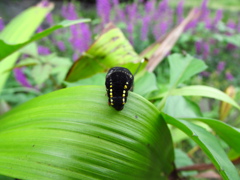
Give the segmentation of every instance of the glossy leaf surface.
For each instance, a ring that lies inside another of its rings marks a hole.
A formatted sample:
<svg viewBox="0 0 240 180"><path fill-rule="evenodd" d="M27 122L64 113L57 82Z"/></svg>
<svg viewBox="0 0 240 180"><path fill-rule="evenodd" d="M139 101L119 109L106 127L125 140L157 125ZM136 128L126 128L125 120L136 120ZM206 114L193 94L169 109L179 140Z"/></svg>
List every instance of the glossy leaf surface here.
<svg viewBox="0 0 240 180"><path fill-rule="evenodd" d="M78 86L57 91L39 97L27 102L7 113L0 118L0 174L22 179L166 179L172 169L173 155L173 146L169 130L165 122L159 114L158 110L150 103L139 95L130 92L128 101L122 111L118 111L107 105L106 89L102 86Z"/></svg>

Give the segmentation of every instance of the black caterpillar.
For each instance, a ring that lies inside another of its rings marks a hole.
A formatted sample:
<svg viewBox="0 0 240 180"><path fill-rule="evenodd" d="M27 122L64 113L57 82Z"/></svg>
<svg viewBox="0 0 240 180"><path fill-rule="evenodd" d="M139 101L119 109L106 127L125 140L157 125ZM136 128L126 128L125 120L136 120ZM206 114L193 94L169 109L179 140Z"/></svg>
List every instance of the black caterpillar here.
<svg viewBox="0 0 240 180"><path fill-rule="evenodd" d="M131 72L127 69L122 67L114 67L109 70L106 76L106 81L105 83L108 97L108 101L109 105L113 107L118 111L122 110L124 107L124 105L127 101L128 91L133 89L132 88L134 79L134 77Z"/></svg>

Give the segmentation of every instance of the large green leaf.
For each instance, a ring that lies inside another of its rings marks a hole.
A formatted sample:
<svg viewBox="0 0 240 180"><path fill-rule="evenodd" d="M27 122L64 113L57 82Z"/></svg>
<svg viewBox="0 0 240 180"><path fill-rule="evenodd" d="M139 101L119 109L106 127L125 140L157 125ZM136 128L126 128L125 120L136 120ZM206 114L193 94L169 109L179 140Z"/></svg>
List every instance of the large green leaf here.
<svg viewBox="0 0 240 180"><path fill-rule="evenodd" d="M187 119L186 117L186 120L195 120L203 122L210 126L217 134L220 138L221 138L232 148L237 152L240 154L240 130L229 125L225 123L218 120L211 119L207 118L195 118Z"/></svg>
<svg viewBox="0 0 240 180"><path fill-rule="evenodd" d="M175 95L186 96L200 96L212 98L226 102L230 104L239 109L240 109L240 106L229 96L225 93L219 90L212 87L210 87L202 85L191 85L193 86L188 86L180 88L173 89L172 91L160 94L156 96L149 98L150 99L156 99L164 97L168 95L177 96Z"/></svg>
<svg viewBox="0 0 240 180"><path fill-rule="evenodd" d="M9 46L7 49L5 43L10 44L15 44L22 43L28 40L52 8L52 5L47 6L49 7L44 7L40 5L38 6L32 7L26 10L12 20L4 29L0 34L0 40L1 54L2 56L5 52L3 51L7 51L7 55L9 53L8 48L9 50ZM8 70L12 68L20 54L19 52L16 52L7 57L2 61L0 63L0 93L8 77L10 72Z"/></svg>
<svg viewBox="0 0 240 180"><path fill-rule="evenodd" d="M166 122L174 126L175 126L181 130L194 140L202 149L206 154L215 166L218 171L223 178L224 179L235 180L239 179L239 175L231 161L229 160L227 156L216 137L214 136L203 128L192 123L184 120L176 119L166 114L162 113L162 115Z"/></svg>
<svg viewBox="0 0 240 180"><path fill-rule="evenodd" d="M189 55L185 56L184 56L180 54L174 54L168 57L170 66L170 75L171 73L170 80L170 85L171 87L175 87L179 84L183 82L191 77L196 74L202 71L207 68L206 64L201 60L195 58Z"/></svg>
<svg viewBox="0 0 240 180"><path fill-rule="evenodd" d="M173 146L169 130L165 122L159 114L159 111L149 102L137 94L130 92L128 101L122 111L117 111L108 105L105 87L99 86L80 86L68 88L44 95L27 102L0 117L0 174L22 179L133 179L166 179L172 169L173 155Z"/></svg>
<svg viewBox="0 0 240 180"><path fill-rule="evenodd" d="M136 53L131 45L128 41L124 36L120 29L116 28L113 24L109 24L103 31L101 35L98 38L82 56L74 63L67 76L66 81L72 82L77 81L81 79L87 78L95 74L106 71L110 68L116 66L123 66L128 63L133 63L137 66L132 65L130 69L134 74L133 70L137 69L138 64L135 64L141 61L140 57Z"/></svg>

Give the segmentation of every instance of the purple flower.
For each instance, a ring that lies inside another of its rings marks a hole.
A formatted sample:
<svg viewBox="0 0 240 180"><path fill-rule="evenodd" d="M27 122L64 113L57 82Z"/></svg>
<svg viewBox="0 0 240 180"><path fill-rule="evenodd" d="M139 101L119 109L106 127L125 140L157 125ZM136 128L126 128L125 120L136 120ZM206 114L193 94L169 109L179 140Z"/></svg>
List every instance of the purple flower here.
<svg viewBox="0 0 240 180"><path fill-rule="evenodd" d="M127 27L127 31L129 35L129 40L132 45L134 43L134 39L133 35L134 27L133 23L128 23Z"/></svg>
<svg viewBox="0 0 240 180"><path fill-rule="evenodd" d="M61 9L61 15L66 18L68 15L68 6L65 4L64 3Z"/></svg>
<svg viewBox="0 0 240 180"><path fill-rule="evenodd" d="M46 17L46 20L48 24L52 25L54 23L53 18L51 13L48 13Z"/></svg>
<svg viewBox="0 0 240 180"><path fill-rule="evenodd" d="M219 49L214 49L213 53L214 55L218 55L220 51Z"/></svg>
<svg viewBox="0 0 240 180"><path fill-rule="evenodd" d="M49 1L47 0L42 0L42 2L41 2L43 7L47 7L49 5Z"/></svg>
<svg viewBox="0 0 240 180"><path fill-rule="evenodd" d="M162 36L166 34L168 29L168 22L164 21L160 23L160 27L161 35Z"/></svg>
<svg viewBox="0 0 240 180"><path fill-rule="evenodd" d="M43 30L44 29L40 26L39 26L36 31L38 33L42 32Z"/></svg>
<svg viewBox="0 0 240 180"><path fill-rule="evenodd" d="M136 4L131 4L127 6L126 5L126 9L128 16L128 20L132 22L135 20L138 15L137 8L137 4L135 3Z"/></svg>
<svg viewBox="0 0 240 180"><path fill-rule="evenodd" d="M168 7L169 8L168 4L168 0L162 0L159 4L158 10L159 12L163 12L167 11Z"/></svg>
<svg viewBox="0 0 240 180"><path fill-rule="evenodd" d="M0 17L0 30L1 32L4 28L4 23L2 19Z"/></svg>
<svg viewBox="0 0 240 180"><path fill-rule="evenodd" d="M77 13L76 13L74 4L72 3L68 3L68 5L63 5L62 8L62 12L61 12L63 17L64 17L69 20L76 20L78 17Z"/></svg>
<svg viewBox="0 0 240 180"><path fill-rule="evenodd" d="M234 50L238 47L237 46L231 43L228 43L226 47L226 49L229 51Z"/></svg>
<svg viewBox="0 0 240 180"><path fill-rule="evenodd" d="M119 5L119 0L111 0L113 1L113 5L114 7L118 7Z"/></svg>
<svg viewBox="0 0 240 180"><path fill-rule="evenodd" d="M142 18L142 22L141 35L141 40L143 40L143 41L147 39L148 35L150 21L149 17L146 16Z"/></svg>
<svg viewBox="0 0 240 180"><path fill-rule="evenodd" d="M76 25L70 27L70 28L72 35L70 39L70 41L74 49L81 53L87 50L91 43L91 37L92 37L90 29L88 24L84 23Z"/></svg>
<svg viewBox="0 0 240 180"><path fill-rule="evenodd" d="M78 52L75 52L72 57L73 61L74 61L78 60L79 56L80 56Z"/></svg>
<svg viewBox="0 0 240 180"><path fill-rule="evenodd" d="M223 11L221 10L217 10L216 13L215 17L212 22L211 28L214 30L219 22L220 21L221 21L223 15Z"/></svg>
<svg viewBox="0 0 240 180"><path fill-rule="evenodd" d="M110 0L97 0L96 3L98 15L101 17L103 25L104 24L105 24L109 22L110 21L110 17L111 5L109 1Z"/></svg>
<svg viewBox="0 0 240 180"><path fill-rule="evenodd" d="M198 41L196 42L195 43L196 53L199 54L203 53L202 52L202 41Z"/></svg>
<svg viewBox="0 0 240 180"><path fill-rule="evenodd" d="M155 0L150 0L152 1L147 1L145 4L145 10L147 14L146 15L150 14L150 13L154 12L155 6Z"/></svg>
<svg viewBox="0 0 240 180"><path fill-rule="evenodd" d="M91 32L89 27L88 24L84 23L82 23L81 25L80 23L81 33L81 39L80 37L81 42L80 49L79 47L80 52L82 52L86 51L89 47L91 43Z"/></svg>
<svg viewBox="0 0 240 180"><path fill-rule="evenodd" d="M240 19L238 22L237 28L237 32L240 32Z"/></svg>
<svg viewBox="0 0 240 180"><path fill-rule="evenodd" d="M210 51L209 43L207 42L206 41L203 45L203 58L204 60L208 59L208 58Z"/></svg>
<svg viewBox="0 0 240 180"><path fill-rule="evenodd" d="M206 71L204 71L200 73L203 77L209 77L210 75L210 73Z"/></svg>
<svg viewBox="0 0 240 180"><path fill-rule="evenodd" d="M198 23L198 19L197 21L196 19L191 21L186 25L185 30L186 31L191 29L195 29Z"/></svg>
<svg viewBox="0 0 240 180"><path fill-rule="evenodd" d="M227 80L231 80L230 81L234 79L233 75L229 72L226 72L225 76Z"/></svg>
<svg viewBox="0 0 240 180"><path fill-rule="evenodd" d="M65 46L63 41L59 41L57 42L56 43L56 44L60 51L65 51Z"/></svg>
<svg viewBox="0 0 240 180"><path fill-rule="evenodd" d="M30 88L32 88L32 86L27 79L21 68L15 68L14 71L14 75L17 81L23 86Z"/></svg>
<svg viewBox="0 0 240 180"><path fill-rule="evenodd" d="M209 12L207 5L208 4L208 0L203 0L202 4L201 5L201 11L200 20L204 21L208 18Z"/></svg>
<svg viewBox="0 0 240 180"><path fill-rule="evenodd" d="M156 11L155 12L153 17L156 22L159 22L159 19L163 19L166 17L163 17L166 13L169 7L168 4L168 0L164 0L160 2Z"/></svg>
<svg viewBox="0 0 240 180"><path fill-rule="evenodd" d="M48 48L44 46L39 45L38 48L38 53L41 55L47 55L51 53L49 49L50 48Z"/></svg>
<svg viewBox="0 0 240 180"><path fill-rule="evenodd" d="M225 62L224 61L220 61L217 66L217 70L219 73L223 71L225 67Z"/></svg>
<svg viewBox="0 0 240 180"><path fill-rule="evenodd" d="M230 20L227 22L227 27L233 29L237 28L236 27L236 25L234 21Z"/></svg>
<svg viewBox="0 0 240 180"><path fill-rule="evenodd" d="M183 7L184 5L184 1L182 0L178 3L176 11L177 17L177 23L180 24L184 18L183 15L184 11L183 13L184 9Z"/></svg>

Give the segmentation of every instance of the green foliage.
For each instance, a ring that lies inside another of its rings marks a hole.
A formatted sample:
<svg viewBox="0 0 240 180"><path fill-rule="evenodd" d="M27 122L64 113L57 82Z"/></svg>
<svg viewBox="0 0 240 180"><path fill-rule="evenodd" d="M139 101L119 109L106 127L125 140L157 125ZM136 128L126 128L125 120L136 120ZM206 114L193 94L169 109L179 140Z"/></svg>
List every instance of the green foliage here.
<svg viewBox="0 0 240 180"><path fill-rule="evenodd" d="M207 68L206 64L202 61L198 59L191 57L193 56L188 55L184 57L183 55L179 54L174 54L168 57L168 58L170 66L170 75L171 73L170 80L170 86L173 88L177 87L180 84L194 75L199 73Z"/></svg>
<svg viewBox="0 0 240 180"><path fill-rule="evenodd" d="M110 24L105 30L98 38L88 50L74 63L67 76L65 81L73 82L82 79L90 77L97 73L103 72L112 67L117 66L123 66L128 63L137 63L140 61L140 57L136 53L133 48L124 36L120 29L116 28L114 25ZM131 67L130 70L132 71L135 67Z"/></svg>
<svg viewBox="0 0 240 180"><path fill-rule="evenodd" d="M34 99L18 107L1 117L0 136L0 173L8 176L26 179L38 179L42 178L47 179L60 179L64 178L77 179L165 179L172 170L173 152L173 146L169 130L166 125L165 121L159 116L159 113L153 105L140 96L134 93L130 93L127 103L123 111L117 112L111 107L107 105L107 97L104 96L105 88L97 86L79 86L60 90Z"/></svg>
<svg viewBox="0 0 240 180"><path fill-rule="evenodd" d="M57 29L81 22L86 22L86 19L74 21L65 21L29 38L49 9L45 9L41 16L34 26L29 29L33 32L25 34L23 39L17 39L22 32L18 30L10 44L6 39L0 40L0 44L4 49L0 54L0 70L9 72L17 67L33 66L28 72L35 84L39 86L47 83L54 76L57 85L56 90L62 82L67 88L43 95L25 103L0 116L0 174L16 178L27 179L167 179L174 170L173 162L179 167L194 164L187 154L176 149L174 158L174 147L178 147L179 142L183 139L192 146L192 141L199 146L216 168L223 179L235 180L240 178L233 164L229 159L230 155L236 158L240 155L240 130L230 125L213 119L205 118L198 104L200 100L192 98L192 96L201 96L227 102L239 110L239 105L230 97L218 89L202 85L188 85L196 75L207 68L206 63L188 54L184 55L177 53L170 55L168 59L170 68L164 69L164 74L150 73L145 70L146 61L139 69L140 58L119 29L110 24L96 41L74 64L66 77L67 72L71 64L70 57L60 57L56 52L46 56L40 56L37 52L35 41L48 35ZM128 67L133 74L138 70L135 79L134 92L129 92L128 101L122 111L118 111L107 105L107 99L104 84L106 74L104 72L114 66ZM238 44L237 35L232 38L215 34L214 38L220 42ZM8 102L21 99L15 91L6 89L2 92L10 93L5 98ZM26 52L30 56L18 63L14 63L19 55ZM36 96L44 93L34 89L24 89L28 97L31 91ZM181 43L191 41L196 37L185 34ZM15 22L33 19L28 15L33 15L32 11ZM180 173L185 176L192 176L198 172ZM9 32L13 33L16 24L12 24ZM218 143L225 141L225 147ZM164 78L169 76L169 82ZM230 152L228 158L226 149ZM52 87L47 91L54 91ZM2 100L0 105L5 105ZM175 48L175 52L181 49ZM164 68L161 63L160 68Z"/></svg>
<svg viewBox="0 0 240 180"><path fill-rule="evenodd" d="M78 19L80 20L68 21L70 20L65 20L43 31L34 35L30 39L26 38L28 40L21 40L14 42L12 42L6 39L7 34L3 32L10 31L9 33L12 33L13 27L17 26L14 24L13 23L12 28L5 29L2 33L0 37L1 37L0 42L0 46L2 47L2 51L0 53L0 60L2 60L13 53L27 45L31 43L49 35L54 31L58 29L70 26L76 24L91 21L88 19ZM27 21L24 19L20 19L16 21ZM39 26L39 24L36 25ZM28 16L24 17L25 18ZM24 32L26 33L25 30ZM14 30L16 30L15 28Z"/></svg>
<svg viewBox="0 0 240 180"><path fill-rule="evenodd" d="M199 145L213 163L220 174L224 179L233 179L231 180L239 179L239 175L234 166L228 158L226 154L222 148L219 142L216 137L215 137L210 133L203 128L192 123L188 121L177 119L176 119L165 114L162 114L166 122L178 128L188 135L191 138Z"/></svg>
<svg viewBox="0 0 240 180"><path fill-rule="evenodd" d="M17 44L22 43L28 40L43 20L47 14L51 11L52 7L48 7L44 8L42 7L36 6L26 10L10 22L6 27L0 34L0 45L2 49L1 50L1 59L5 57L5 59L1 61L0 62L0 94L1 92L3 87L8 77L10 72L8 70L12 68L16 62L20 54L19 52L12 54L15 50L11 50L13 49L11 45L9 46L6 44Z"/></svg>

